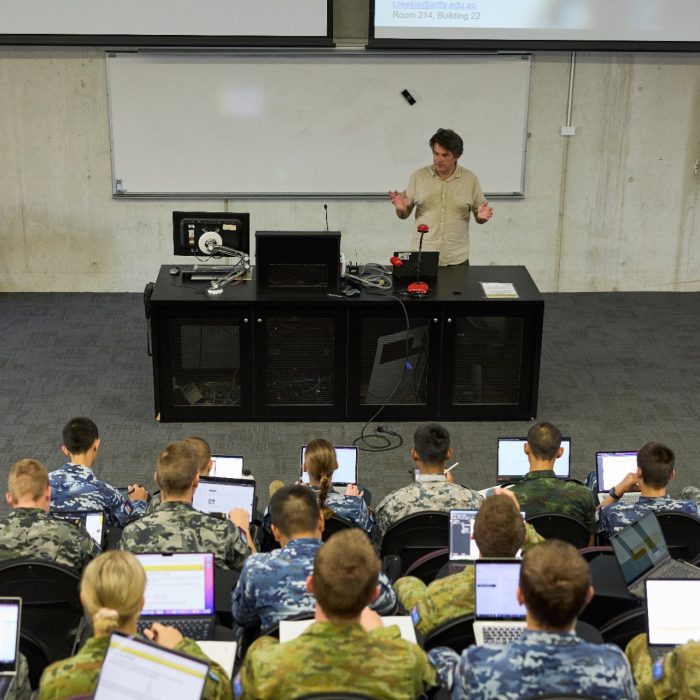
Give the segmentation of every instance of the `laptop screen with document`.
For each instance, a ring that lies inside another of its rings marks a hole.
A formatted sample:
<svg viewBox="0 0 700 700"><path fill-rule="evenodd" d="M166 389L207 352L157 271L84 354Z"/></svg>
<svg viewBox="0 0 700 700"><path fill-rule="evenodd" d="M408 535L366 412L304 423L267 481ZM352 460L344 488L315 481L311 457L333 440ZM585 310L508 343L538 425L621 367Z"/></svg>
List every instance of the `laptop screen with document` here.
<svg viewBox="0 0 700 700"><path fill-rule="evenodd" d="M475 563L475 620L524 620L526 616L526 610L524 605L520 605L517 599L517 591L519 584L521 561L513 559L477 559Z"/></svg>
<svg viewBox="0 0 700 700"><path fill-rule="evenodd" d="M499 437L497 443L497 483L501 483L520 480L528 474L530 467L528 458L524 451L524 446L528 440L523 437ZM570 472L571 439L565 436L560 444L563 449L563 455L554 462L554 473L561 478L569 478Z"/></svg>
<svg viewBox="0 0 700 700"><path fill-rule="evenodd" d="M255 496L255 482L247 479L226 479L214 477L200 477L199 483L194 493L192 505L195 509L205 513L213 513L226 514L234 508L241 508L247 511L252 518Z"/></svg>
<svg viewBox="0 0 700 700"><path fill-rule="evenodd" d="M596 452L596 464L598 491L602 493L607 493L612 488L621 482L628 473L636 473L637 469L637 451L614 452Z"/></svg>
<svg viewBox="0 0 700 700"><path fill-rule="evenodd" d="M645 581L648 630L648 641L650 645L679 645L700 637L700 606L697 602L700 598L700 580L666 579L656 579L650 578Z"/></svg>
<svg viewBox="0 0 700 700"><path fill-rule="evenodd" d="M338 468L333 472L332 479L333 484L340 485L357 484L357 464L358 448L355 446L334 446L337 458ZM306 445L301 446L300 467L300 476L302 483L309 483L309 475L303 469L305 455Z"/></svg>

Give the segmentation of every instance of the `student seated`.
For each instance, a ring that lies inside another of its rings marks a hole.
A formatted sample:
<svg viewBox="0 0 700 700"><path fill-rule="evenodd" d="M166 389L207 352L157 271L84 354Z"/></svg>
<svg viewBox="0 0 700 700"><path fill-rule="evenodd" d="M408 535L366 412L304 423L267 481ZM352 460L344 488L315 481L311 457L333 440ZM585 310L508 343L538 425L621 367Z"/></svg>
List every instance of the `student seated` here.
<svg viewBox="0 0 700 700"><path fill-rule="evenodd" d="M662 443L648 442L637 452L637 471L626 475L622 481L614 487L600 508L598 530L602 541L608 541L611 535L639 519L652 509L655 513L680 512L699 517L698 505L692 500L676 500L668 496L667 489L669 483L675 476L675 456L673 451ZM640 490L640 498L635 503L622 503L618 501L625 493Z"/></svg>
<svg viewBox="0 0 700 700"><path fill-rule="evenodd" d="M647 634L636 635L628 644L625 653L630 663L641 700L690 700L700 698L700 641L691 641L675 647L671 652L654 662L649 654Z"/></svg>
<svg viewBox="0 0 700 700"><path fill-rule="evenodd" d="M200 437L189 437L184 440L196 449L199 459L199 475L205 477L209 475L213 467L213 463L210 446L206 440ZM152 514L160 504L162 500L160 490L153 494L146 510L145 514Z"/></svg>
<svg viewBox="0 0 700 700"><path fill-rule="evenodd" d="M75 656L53 663L46 668L41 678L39 689L39 700L62 700L94 692L108 646L110 634L115 630L131 635L137 635L137 621L144 602L146 580L145 571L133 555L124 552L110 551L99 556L86 567L81 581L80 596L86 614L92 622L94 634ZM177 650L210 663L211 669L206 682L203 697L212 700L225 700L231 697L230 680L220 666L206 657L195 641L183 637L177 629L156 623L144 632L148 638L164 647Z"/></svg>
<svg viewBox="0 0 700 700"><path fill-rule="evenodd" d="M317 552L312 575L307 579L308 590L316 597L315 620L298 638L282 644L270 637L262 637L253 643L246 654L241 670L234 681L234 696L238 698L290 700L307 694L321 692L354 692L385 700L405 700L418 697L426 688L434 685L435 675L423 651L416 645L401 639L398 627L381 627L381 618L366 607L378 592L379 560L366 535L355 528L335 533Z"/></svg>
<svg viewBox="0 0 700 700"><path fill-rule="evenodd" d="M139 553L180 552L214 552L216 565L223 569L241 568L244 559L250 554L253 543L249 528L250 514L240 508L234 509L228 514L228 520L195 510L192 506L193 494L199 483L199 456L195 448L184 439L170 444L160 453L154 478L161 489L162 502L153 513L143 517L125 526L118 549Z"/></svg>
<svg viewBox="0 0 700 700"><path fill-rule="evenodd" d="M31 459L23 459L12 465L9 472L6 499L13 511L0 522L0 559L33 559L55 563L80 572L88 562L100 553L100 549L84 529L73 524L50 516L49 511L51 492L47 471L41 462Z"/></svg>
<svg viewBox="0 0 700 700"><path fill-rule="evenodd" d="M427 586L420 579L410 576L400 578L394 585L404 608L410 611L416 629L425 636L444 622L474 612L474 567L470 561L462 571L436 580ZM481 557L499 557L512 558L520 550L543 540L532 527L524 522L515 496L508 489L498 489L495 494L485 499L475 518L472 537L476 541Z"/></svg>
<svg viewBox="0 0 700 700"><path fill-rule="evenodd" d="M598 645L584 641L575 635L576 618L594 595L588 564L572 545L553 538L533 546L523 557L517 596L519 603L525 605L527 628L519 640L503 645L470 646L459 656L451 649L439 647L428 652L444 686L451 691L453 700L465 698L472 700L529 698L544 694L591 695L602 700L636 700L637 694L627 659L617 646L609 644Z"/></svg>
<svg viewBox="0 0 700 700"><path fill-rule="evenodd" d="M91 419L76 416L63 427L63 441L62 450L69 460L65 465L49 474L51 489L51 510L103 510L106 514L107 524L111 527L122 527L129 519L143 514L147 508L148 491L137 484L129 485L129 498L125 499L115 487L94 477L93 469L100 449L100 440L97 427Z"/></svg>
<svg viewBox="0 0 700 700"><path fill-rule="evenodd" d="M559 429L550 423L542 422L530 427L524 448L530 467L528 474L520 481L511 487L528 518L543 514L555 513L570 516L582 522L591 534L590 545L594 544L596 524L595 519L595 504L589 488L575 480L558 478L554 471L554 463L564 453L561 445L562 435Z"/></svg>
<svg viewBox="0 0 700 700"><path fill-rule="evenodd" d="M420 473L414 483L389 493L378 505L376 510L377 526L382 537L391 526L409 514L432 510L446 512L453 508L470 509L478 509L484 498L477 492L467 487L454 483L452 472L445 473L445 464L453 455L450 445L450 435L447 429L436 423L422 424L414 432L414 447L411 453L412 458Z"/></svg>
<svg viewBox="0 0 700 700"><path fill-rule="evenodd" d="M268 553L251 555L246 561L232 597L232 611L234 620L239 627L254 627L259 625L263 631L283 619L306 612L313 616L315 602L313 596L306 588L306 580L312 572L314 559L322 544L321 539L324 523L316 496L307 486L297 484L283 487L272 496L269 507L273 535L281 547ZM390 614L395 610L397 602L396 595L384 573L379 573L380 594L370 605L378 614Z"/></svg>

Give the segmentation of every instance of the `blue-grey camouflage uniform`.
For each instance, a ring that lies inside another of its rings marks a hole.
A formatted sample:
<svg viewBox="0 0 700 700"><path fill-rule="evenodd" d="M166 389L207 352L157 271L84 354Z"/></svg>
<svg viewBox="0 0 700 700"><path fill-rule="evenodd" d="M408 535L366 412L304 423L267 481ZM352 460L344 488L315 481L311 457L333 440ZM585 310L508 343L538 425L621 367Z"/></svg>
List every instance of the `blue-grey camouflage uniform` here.
<svg viewBox="0 0 700 700"><path fill-rule="evenodd" d="M470 646L459 656L451 649L439 647L430 651L428 655L437 670L441 683L450 691L453 700L517 700L548 693L566 695L586 694L605 700L637 700L638 696L628 661L619 647L609 644L597 645L582 640L571 633L556 633L526 630L520 640L506 645Z"/></svg>
<svg viewBox="0 0 700 700"><path fill-rule="evenodd" d="M259 623L264 630L283 619L306 612L312 617L315 607L315 597L306 590L306 579L313 572L314 559L318 550L322 545L322 541L314 538L298 538L290 541L283 547L268 553L254 554L247 559L232 595L232 610L234 621L241 627L255 626ZM397 596L385 574L379 573L380 594L370 607L382 616L394 612L397 604Z"/></svg>
<svg viewBox="0 0 700 700"><path fill-rule="evenodd" d="M0 560L19 559L25 558L49 562L73 569L80 573L90 560L100 553L100 549L87 532L75 524L54 518L39 508L15 508L0 523Z"/></svg>
<svg viewBox="0 0 700 700"><path fill-rule="evenodd" d="M377 528L382 537L390 527L407 515L414 513L431 510L447 512L451 509L479 509L484 498L477 492L467 487L448 481L444 474L434 475L421 474L415 482L389 493L378 505L376 511Z"/></svg>
<svg viewBox="0 0 700 700"><path fill-rule="evenodd" d="M122 527L131 517L143 515L147 506L146 501L140 500L131 501L123 497L115 487L95 477L92 469L81 465L68 463L59 469L49 473L49 481L51 489L51 510L103 510L106 514L107 525L111 527Z"/></svg>
<svg viewBox="0 0 700 700"><path fill-rule="evenodd" d="M142 517L126 526L117 548L135 553L182 552L212 552L215 556L215 563L219 568L228 569L240 568L244 560L251 552L242 538L239 529L233 522L195 510L190 504L177 501L167 501L161 503L154 513Z"/></svg>
<svg viewBox="0 0 700 700"><path fill-rule="evenodd" d="M609 537L640 518L650 511L657 513L678 512L700 517L697 504L693 501L685 501L673 499L668 496L650 497L640 496L637 502L628 504L620 502L609 505L600 509L599 516L598 532L605 536Z"/></svg>

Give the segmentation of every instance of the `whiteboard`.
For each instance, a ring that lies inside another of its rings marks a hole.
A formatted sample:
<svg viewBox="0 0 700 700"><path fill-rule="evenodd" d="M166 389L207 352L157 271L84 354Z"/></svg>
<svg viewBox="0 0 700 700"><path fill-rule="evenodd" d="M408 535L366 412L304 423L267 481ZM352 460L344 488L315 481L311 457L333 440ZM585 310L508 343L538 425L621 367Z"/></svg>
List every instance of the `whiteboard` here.
<svg viewBox="0 0 700 700"><path fill-rule="evenodd" d="M108 53L107 63L114 196L249 197L383 197L389 189L404 189L412 172L432 160L427 140L439 128L454 128L466 143L460 163L477 174L486 195L523 195L531 59L529 55L484 55L381 52L338 50L255 52L216 54ZM407 89L416 101L411 106L401 93Z"/></svg>

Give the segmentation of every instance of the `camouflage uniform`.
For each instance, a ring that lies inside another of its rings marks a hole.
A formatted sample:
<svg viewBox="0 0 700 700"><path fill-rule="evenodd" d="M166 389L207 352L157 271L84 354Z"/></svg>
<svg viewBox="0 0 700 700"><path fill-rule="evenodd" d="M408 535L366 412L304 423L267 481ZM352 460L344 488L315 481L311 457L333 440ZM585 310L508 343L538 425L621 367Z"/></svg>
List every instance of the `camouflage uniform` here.
<svg viewBox="0 0 700 700"><path fill-rule="evenodd" d="M0 560L25 558L55 563L75 570L79 573L89 561L100 553L100 548L83 529L71 523L54 518L39 508L15 508L4 520L0 521Z"/></svg>
<svg viewBox="0 0 700 700"><path fill-rule="evenodd" d="M141 518L131 523L124 529L118 548L135 553L182 552L214 552L216 565L223 569L240 568L243 561L250 553L248 546L244 543L237 526L230 521L197 511L189 503L170 501L160 503L155 513Z"/></svg>
<svg viewBox="0 0 700 700"><path fill-rule="evenodd" d="M107 651L109 637L90 637L83 647L75 656L53 663L46 668L41 676L38 700L62 700L95 692L102 664ZM210 671L205 683L203 698L207 700L228 700L232 698L230 681L224 670L205 655L195 641L188 638L184 638L175 645L174 649L190 656L210 662Z"/></svg>
<svg viewBox="0 0 700 700"><path fill-rule="evenodd" d="M630 640L625 652L631 665L639 694L640 700L697 700L700 696L700 642L695 640L679 646L654 664L648 652L647 634L641 634Z"/></svg>
<svg viewBox="0 0 700 700"><path fill-rule="evenodd" d="M454 483L449 482L443 474L437 475L425 475L421 474L414 483L389 493L379 504L376 510L377 527L382 537L390 527L407 515L419 512L433 510L446 512L452 509L478 509L483 501L483 497L475 491L467 487Z"/></svg>
<svg viewBox="0 0 700 700"><path fill-rule="evenodd" d="M147 507L144 514L149 515L153 513L162 502L160 492L152 494L151 499L148 503Z"/></svg>
<svg viewBox="0 0 700 700"><path fill-rule="evenodd" d="M17 671L15 676L8 689L4 700L29 700L31 695L32 691L29 679L29 669L26 657L20 652L18 659Z"/></svg>
<svg viewBox="0 0 700 700"><path fill-rule="evenodd" d="M374 534L375 522L375 516L369 508L363 498L356 496L346 496L335 491L331 488L327 495L326 504L335 514L350 521L354 526L362 529L371 536ZM266 509L263 519L264 526L267 531L271 533L271 521L269 510ZM317 487L309 486L318 494L319 490Z"/></svg>
<svg viewBox="0 0 700 700"><path fill-rule="evenodd" d="M306 591L306 579L312 572L316 553L322 544L321 540L310 538L299 538L290 541L282 548L268 553L254 554L246 560L240 577L232 595L232 611L234 620L239 626L246 627L260 624L263 631L283 619L306 612L312 617L315 607L315 597ZM391 614L396 608L397 596L385 574L379 573L380 596L369 606L380 614Z"/></svg>
<svg viewBox="0 0 700 700"><path fill-rule="evenodd" d="M506 645L469 646L460 657L453 650L440 646L429 652L429 658L436 667L441 681L446 688L452 691L452 699L486 700L490 699L511 700L551 693L565 695L587 694L603 700L636 700L638 696L627 659L617 646L610 644L599 645L586 642L571 633L556 633L526 630L520 640Z"/></svg>
<svg viewBox="0 0 700 700"><path fill-rule="evenodd" d="M680 500L691 501L695 501L700 507L700 488L692 486L688 486L683 489L680 494Z"/></svg>
<svg viewBox="0 0 700 700"><path fill-rule="evenodd" d="M145 512L147 505L146 501L124 499L115 487L96 478L92 470L85 466L68 463L61 468L48 474L51 488L51 510L103 510L106 514L107 525L111 527L123 527L129 518L141 515Z"/></svg>
<svg viewBox="0 0 700 700"><path fill-rule="evenodd" d="M600 509L599 516L598 532L608 538L628 525L638 520L651 510L656 513L677 512L685 513L696 517L700 517L697 504L692 501L684 501L672 499L668 496L652 497L640 496L637 502L628 504L620 502L609 505Z"/></svg>
<svg viewBox="0 0 700 700"><path fill-rule="evenodd" d="M394 587L404 608L409 610L416 629L426 636L442 623L474 612L474 566L469 562L463 571L435 580L427 586L420 579L410 576L403 577L396 581ZM526 538L523 548L524 552L531 546L544 540L531 525L526 524Z"/></svg>
<svg viewBox="0 0 700 700"><path fill-rule="evenodd" d="M242 667L233 684L235 697L260 700L288 700L312 693L334 691L362 693L378 699L403 700L417 697L425 688L435 685L435 673L423 651L416 645L401 639L397 626L374 630L368 633L358 624L337 624L329 622L315 622L297 638L283 644L269 637L261 637L252 644L247 653Z"/></svg>
<svg viewBox="0 0 700 700"><path fill-rule="evenodd" d="M552 513L565 515L575 518L584 524L591 534L595 532L595 504L589 489L581 483L574 480L567 480L558 478L553 470L540 470L527 473L525 478L513 485L511 490L516 495L521 508L529 518L539 515Z"/></svg>

